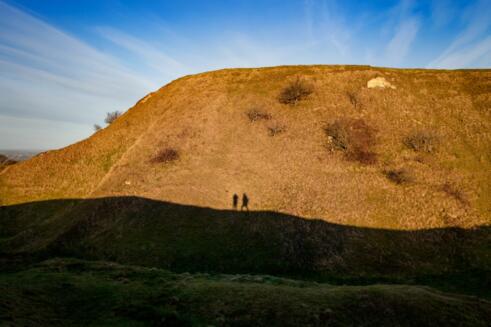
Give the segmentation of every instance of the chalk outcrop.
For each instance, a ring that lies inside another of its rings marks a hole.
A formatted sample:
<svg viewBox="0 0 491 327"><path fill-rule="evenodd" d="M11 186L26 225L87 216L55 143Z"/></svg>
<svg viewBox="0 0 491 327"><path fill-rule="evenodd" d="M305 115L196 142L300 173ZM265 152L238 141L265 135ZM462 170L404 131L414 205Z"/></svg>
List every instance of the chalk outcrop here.
<svg viewBox="0 0 491 327"><path fill-rule="evenodd" d="M387 88L396 89L396 87L389 82L383 77L377 77L372 79L367 82L367 87L370 88Z"/></svg>

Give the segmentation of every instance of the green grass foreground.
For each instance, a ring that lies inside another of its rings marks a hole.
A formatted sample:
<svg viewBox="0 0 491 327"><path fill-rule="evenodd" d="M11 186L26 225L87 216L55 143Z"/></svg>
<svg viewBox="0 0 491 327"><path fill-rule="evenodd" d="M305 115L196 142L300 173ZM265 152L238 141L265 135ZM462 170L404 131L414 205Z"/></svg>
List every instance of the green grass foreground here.
<svg viewBox="0 0 491 327"><path fill-rule="evenodd" d="M428 287L396 285L341 286L279 278L265 275L224 275L173 273L161 269L122 265L100 261L95 262L72 259L52 259L21 271L0 273L0 320L4 326L68 326L72 325L97 326L117 325L122 326L223 326L227 325L240 326L348 326L431 326L435 325L456 326L487 326L491 315L491 303L474 297L439 292Z"/></svg>

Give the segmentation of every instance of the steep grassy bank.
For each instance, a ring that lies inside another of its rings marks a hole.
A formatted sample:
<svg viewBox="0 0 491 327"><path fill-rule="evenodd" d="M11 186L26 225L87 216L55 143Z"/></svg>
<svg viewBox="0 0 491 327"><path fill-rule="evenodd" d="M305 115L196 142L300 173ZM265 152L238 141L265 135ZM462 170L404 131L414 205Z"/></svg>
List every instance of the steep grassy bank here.
<svg viewBox="0 0 491 327"><path fill-rule="evenodd" d="M115 197L97 199L46 201L0 208L0 249L4 256L37 256L44 258L63 256L116 261L125 264L131 264L192 272L272 274L340 283L366 284L375 282L439 284L444 289L485 296L491 279L491 233L489 227L469 229L448 228L410 231L401 231L345 226L273 212L254 211L245 212L188 206L134 197Z"/></svg>
<svg viewBox="0 0 491 327"><path fill-rule="evenodd" d="M89 262L76 260L54 259L27 270L8 274L0 273L0 321L11 326L41 325L60 326L80 325L161 326L213 325L218 326L344 326L348 325L367 326L432 326L436 325L455 326L487 326L491 310L491 303L474 298L439 292L425 287L395 285L349 286L336 286L283 279L269 276L186 274L174 274L163 270L142 268L99 262Z"/></svg>

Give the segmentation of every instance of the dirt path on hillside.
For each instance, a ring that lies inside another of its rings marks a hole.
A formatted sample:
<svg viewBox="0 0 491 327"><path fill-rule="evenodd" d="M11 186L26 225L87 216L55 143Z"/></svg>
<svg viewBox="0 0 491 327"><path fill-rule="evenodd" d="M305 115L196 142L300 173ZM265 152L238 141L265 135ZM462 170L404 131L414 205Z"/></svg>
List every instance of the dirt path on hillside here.
<svg viewBox="0 0 491 327"><path fill-rule="evenodd" d="M10 169L11 165L6 166L3 170L0 171L0 175L1 175L5 173Z"/></svg>

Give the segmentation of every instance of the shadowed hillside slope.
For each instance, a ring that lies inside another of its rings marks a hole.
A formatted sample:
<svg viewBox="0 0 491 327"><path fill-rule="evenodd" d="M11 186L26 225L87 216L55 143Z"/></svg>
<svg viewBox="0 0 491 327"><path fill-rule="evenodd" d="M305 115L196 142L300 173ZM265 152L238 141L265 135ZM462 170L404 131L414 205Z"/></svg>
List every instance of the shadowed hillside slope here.
<svg viewBox="0 0 491 327"><path fill-rule="evenodd" d="M491 271L491 235L489 227L470 229L450 228L410 231L403 231L345 226L272 212L259 211L241 212L182 205L134 197L118 197L80 200L51 200L0 208L0 255L6 257L33 256L39 259L57 256L69 256L90 259L108 260L122 263L164 268L176 271L225 273L245 273L276 274L342 282L362 281L369 283L375 281L434 284L429 278L439 279L444 289L488 296Z"/></svg>
<svg viewBox="0 0 491 327"><path fill-rule="evenodd" d="M255 69L230 69L184 77L147 96L111 125L85 140L61 150L49 151L27 161L11 166L0 175L0 201L5 205L44 200L112 196L136 196L191 205L229 209L232 194L245 192L251 196L251 209L270 210L305 217L314 217L345 225L398 229L418 229L455 226L466 228L491 223L491 70L463 71L402 70L366 67L338 66L293 66ZM282 91L298 78L312 90L311 94L292 105L279 102ZM396 88L367 88L367 82L376 77L383 77ZM175 157L165 157L174 150Z"/></svg>
<svg viewBox="0 0 491 327"><path fill-rule="evenodd" d="M284 279L270 276L187 274L174 274L164 270L120 265L110 263L55 259L13 274L0 274L0 321L9 326L176 326L488 326L488 319L491 314L491 303L474 297L439 292L426 287L397 285L337 286Z"/></svg>

